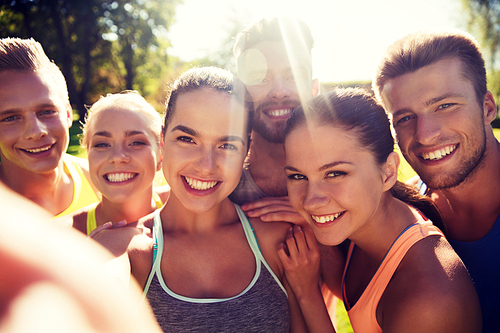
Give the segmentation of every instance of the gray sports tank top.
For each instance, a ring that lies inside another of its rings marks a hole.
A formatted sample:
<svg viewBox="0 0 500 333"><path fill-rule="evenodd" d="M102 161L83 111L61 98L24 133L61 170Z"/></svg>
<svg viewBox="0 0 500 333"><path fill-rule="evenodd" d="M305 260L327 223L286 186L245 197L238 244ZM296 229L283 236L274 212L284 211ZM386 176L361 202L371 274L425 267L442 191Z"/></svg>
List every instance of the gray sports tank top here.
<svg viewBox="0 0 500 333"><path fill-rule="evenodd" d="M155 314L157 321L164 332L289 332L290 318L286 291L263 257L259 249L258 244L250 224L240 207L235 205L247 239L256 260L256 272L250 284L239 294L233 297L221 299L195 299L179 295L170 290L162 278L160 267L161 257L163 250L163 236L159 209L154 214L154 222L153 235L158 248L153 260L153 266L144 291Z"/></svg>

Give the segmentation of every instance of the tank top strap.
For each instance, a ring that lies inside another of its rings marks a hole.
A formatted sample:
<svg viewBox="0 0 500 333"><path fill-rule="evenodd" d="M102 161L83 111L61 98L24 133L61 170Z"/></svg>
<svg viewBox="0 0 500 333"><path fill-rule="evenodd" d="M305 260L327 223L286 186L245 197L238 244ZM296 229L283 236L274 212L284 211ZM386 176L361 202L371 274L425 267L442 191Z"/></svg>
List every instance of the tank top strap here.
<svg viewBox="0 0 500 333"><path fill-rule="evenodd" d="M150 286L152 280L156 272L156 271L160 269L161 258L163 250L163 233L160 214L160 209L157 209L153 214L153 230L152 234L153 238L153 260L152 267L143 291L143 301L146 296Z"/></svg>
<svg viewBox="0 0 500 333"><path fill-rule="evenodd" d="M241 222L249 245L256 258L262 263L272 276L277 283L288 297L288 295L280 280L278 278L274 273L263 256L261 252L255 232L250 222L245 214L238 204L234 204L236 210Z"/></svg>
<svg viewBox="0 0 500 333"><path fill-rule="evenodd" d="M96 215L96 208L99 202L96 202L89 205L87 213L87 224L86 222L87 235L89 235L93 230L97 228Z"/></svg>
<svg viewBox="0 0 500 333"><path fill-rule="evenodd" d="M355 304L349 304L345 291L345 276L351 257L355 245L351 243L348 254L346 266L342 282L342 294L346 308L354 330L361 330L368 327L376 328L376 332L382 332L376 318L376 311L379 301L400 263L409 249L417 242L427 237L436 235L444 237L443 233L428 220L426 221L421 217L419 221L409 226L401 232L390 247L373 277Z"/></svg>

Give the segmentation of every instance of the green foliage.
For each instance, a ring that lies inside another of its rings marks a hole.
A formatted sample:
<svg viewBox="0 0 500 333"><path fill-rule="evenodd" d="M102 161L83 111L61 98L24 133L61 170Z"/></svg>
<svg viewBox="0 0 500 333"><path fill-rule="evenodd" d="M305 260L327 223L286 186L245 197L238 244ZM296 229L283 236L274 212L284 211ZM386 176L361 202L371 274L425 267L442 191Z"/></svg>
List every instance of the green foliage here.
<svg viewBox="0 0 500 333"><path fill-rule="evenodd" d="M497 102L500 101L500 71L499 67L500 53L500 0L462 0L463 5L468 17L468 29L473 35L477 37L483 51L483 54L486 60L488 69L488 88L493 94Z"/></svg>
<svg viewBox="0 0 500 333"><path fill-rule="evenodd" d="M169 70L166 50L170 45L167 37L167 31L173 21L176 7L183 0L83 0L12 0L9 5L0 6L0 37L10 37L33 38L42 44L48 56L58 64L66 78L71 101L82 119L86 111L85 106L97 100L99 96L111 92L116 92L126 89L135 89L145 96L157 93L164 77Z"/></svg>

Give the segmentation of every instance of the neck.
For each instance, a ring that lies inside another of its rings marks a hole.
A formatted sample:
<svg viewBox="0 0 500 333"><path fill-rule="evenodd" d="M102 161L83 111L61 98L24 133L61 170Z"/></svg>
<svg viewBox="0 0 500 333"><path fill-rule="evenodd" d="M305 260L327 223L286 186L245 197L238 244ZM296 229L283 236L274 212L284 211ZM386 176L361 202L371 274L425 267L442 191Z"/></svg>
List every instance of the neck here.
<svg viewBox="0 0 500 333"><path fill-rule="evenodd" d="M172 191L168 200L162 209L160 213L162 221L162 226L165 232L200 233L208 233L213 231L228 224L234 223L238 218L234 205L231 201L227 198L209 210L204 212L197 212L190 210L184 206L175 194Z"/></svg>
<svg viewBox="0 0 500 333"><path fill-rule="evenodd" d="M252 144L249 153L249 170L254 180L261 190L269 196L274 197L287 196L286 183L286 178L284 170L285 164L285 154L283 144L279 143L271 143L262 138L259 134L252 132Z"/></svg>
<svg viewBox="0 0 500 333"><path fill-rule="evenodd" d="M452 239L463 241L475 241L485 236L491 228L500 212L500 145L491 133L491 137L487 142L487 146L482 164L461 184L455 187L441 190L431 190L431 197L436 203L440 209L447 227L447 236Z"/></svg>
<svg viewBox="0 0 500 333"><path fill-rule="evenodd" d="M96 209L96 220L98 226L110 221L117 222L125 220L129 223L137 221L138 219L151 213L156 209L156 205L153 199L153 190L152 187L143 194L134 196L133 198L124 202L111 202L104 196Z"/></svg>
<svg viewBox="0 0 500 333"><path fill-rule="evenodd" d="M418 220L418 212L413 210L405 203L395 198L390 193L386 192L376 212L368 222L354 234L350 238L362 252L374 262L380 263L395 240L405 228L414 223Z"/></svg>
<svg viewBox="0 0 500 333"><path fill-rule="evenodd" d="M61 212L69 206L73 198L73 179L65 172L62 158L59 164L55 169L48 172L42 173L34 173L27 170L10 165L4 161L0 164L0 178L6 186L23 196L31 200L46 209L51 213L55 215Z"/></svg>

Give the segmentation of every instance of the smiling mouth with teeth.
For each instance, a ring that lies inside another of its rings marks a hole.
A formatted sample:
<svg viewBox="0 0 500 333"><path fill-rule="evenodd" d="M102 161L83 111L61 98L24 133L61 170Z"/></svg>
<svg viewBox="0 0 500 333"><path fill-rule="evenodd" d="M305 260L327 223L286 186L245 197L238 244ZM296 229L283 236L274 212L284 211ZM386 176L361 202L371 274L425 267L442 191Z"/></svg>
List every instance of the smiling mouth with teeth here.
<svg viewBox="0 0 500 333"><path fill-rule="evenodd" d="M49 145L51 146L41 147L43 148L26 149L22 149L22 150L33 154L47 151L53 147L53 145Z"/></svg>
<svg viewBox="0 0 500 333"><path fill-rule="evenodd" d="M294 110L292 109L279 109L275 110L271 110L266 113L269 115L275 117L279 117L283 116L288 115Z"/></svg>
<svg viewBox="0 0 500 333"><path fill-rule="evenodd" d="M207 190L212 188L216 186L219 182L217 181L202 181L191 178L184 176L184 178L189 186L191 188L197 190Z"/></svg>
<svg viewBox="0 0 500 333"><path fill-rule="evenodd" d="M105 175L104 174L104 178L110 182L117 183L126 181L136 177L139 174L135 173L109 173Z"/></svg>
<svg viewBox="0 0 500 333"><path fill-rule="evenodd" d="M323 215L319 216L315 215L311 215L312 219L316 222L321 224L333 221L338 218L342 216L345 212L345 211L330 215Z"/></svg>
<svg viewBox="0 0 500 333"><path fill-rule="evenodd" d="M447 146L443 148L436 150L432 152L425 153L421 153L419 156L425 160L439 160L445 157L450 154L456 149L457 145L450 145L452 146Z"/></svg>

